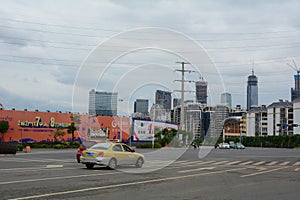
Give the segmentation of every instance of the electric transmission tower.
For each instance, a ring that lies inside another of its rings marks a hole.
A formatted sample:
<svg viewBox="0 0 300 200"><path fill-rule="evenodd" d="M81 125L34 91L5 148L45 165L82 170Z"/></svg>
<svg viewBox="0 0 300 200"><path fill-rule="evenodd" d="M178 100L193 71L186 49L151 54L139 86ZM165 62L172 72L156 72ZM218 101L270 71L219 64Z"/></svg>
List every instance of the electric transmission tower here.
<svg viewBox="0 0 300 200"><path fill-rule="evenodd" d="M185 120L184 111L184 93L187 92L193 92L195 91L185 90L185 88L184 83L187 82L192 83L190 82L195 82L190 80L185 80L185 78L184 76L186 72L190 73L196 71L190 70L186 70L185 68L185 64L191 64L187 62L175 62L177 63L181 63L181 69L179 69L175 70L181 72L181 80L174 80L180 82L181 82L181 90L174 90L174 92L181 92L181 98L180 107L181 105L180 114L180 128L181 130L185 130L185 125L184 118Z"/></svg>

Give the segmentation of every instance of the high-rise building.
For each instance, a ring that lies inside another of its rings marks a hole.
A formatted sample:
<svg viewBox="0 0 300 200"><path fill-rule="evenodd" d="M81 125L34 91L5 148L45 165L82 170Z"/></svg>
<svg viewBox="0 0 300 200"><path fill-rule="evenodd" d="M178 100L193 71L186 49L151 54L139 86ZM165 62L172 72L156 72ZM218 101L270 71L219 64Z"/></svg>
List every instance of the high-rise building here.
<svg viewBox="0 0 300 200"><path fill-rule="evenodd" d="M229 93L222 93L221 96L221 104L229 107L230 109L232 106L232 101L231 94Z"/></svg>
<svg viewBox="0 0 300 200"><path fill-rule="evenodd" d="M298 71L297 75L294 75L295 85L295 87L293 88L291 88L291 101L293 101L299 98L300 98L300 76Z"/></svg>
<svg viewBox="0 0 300 200"><path fill-rule="evenodd" d="M134 113L137 113L148 114L149 111L148 110L149 100L147 99L136 99L136 101L134 103Z"/></svg>
<svg viewBox="0 0 300 200"><path fill-rule="evenodd" d="M176 106L180 106L181 100L182 99L174 98L173 101L173 108L178 107Z"/></svg>
<svg viewBox="0 0 300 200"><path fill-rule="evenodd" d="M156 90L155 99L155 104L162 106L162 108L167 110L171 110L171 92L166 91Z"/></svg>
<svg viewBox="0 0 300 200"><path fill-rule="evenodd" d="M199 103L203 104L207 104L207 82L203 81L198 81L194 84L196 84L196 102Z"/></svg>
<svg viewBox="0 0 300 200"><path fill-rule="evenodd" d="M117 92L111 93L113 92L102 92L92 89L89 93L89 113L90 115L99 116L116 116L117 114L117 98L118 94Z"/></svg>
<svg viewBox="0 0 300 200"><path fill-rule="evenodd" d="M257 76L254 75L254 71L252 69L252 75L248 76L247 89L247 110L250 110L252 106L253 107L258 106L258 80Z"/></svg>

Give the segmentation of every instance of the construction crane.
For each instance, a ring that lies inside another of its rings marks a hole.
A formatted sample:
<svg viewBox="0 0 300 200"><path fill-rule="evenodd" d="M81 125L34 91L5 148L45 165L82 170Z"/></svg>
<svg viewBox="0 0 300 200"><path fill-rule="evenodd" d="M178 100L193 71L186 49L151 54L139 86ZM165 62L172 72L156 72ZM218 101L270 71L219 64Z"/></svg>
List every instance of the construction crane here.
<svg viewBox="0 0 300 200"><path fill-rule="evenodd" d="M297 72L297 76L298 75L300 74L300 70L297 66L295 60L292 60L293 64L292 66L290 63L287 63L287 65Z"/></svg>
<svg viewBox="0 0 300 200"><path fill-rule="evenodd" d="M292 61L293 65L289 63L287 63L288 66L297 72L297 75L294 75L295 84L295 88L293 89L292 87L291 92L291 101L292 101L299 98L300 96L300 70L297 66L295 61L293 59Z"/></svg>

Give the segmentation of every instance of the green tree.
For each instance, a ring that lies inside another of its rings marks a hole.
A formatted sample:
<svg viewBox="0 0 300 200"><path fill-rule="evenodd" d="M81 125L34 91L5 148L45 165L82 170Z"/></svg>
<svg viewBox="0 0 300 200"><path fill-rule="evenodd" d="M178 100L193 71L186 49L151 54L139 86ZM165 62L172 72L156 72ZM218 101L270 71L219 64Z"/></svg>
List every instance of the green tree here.
<svg viewBox="0 0 300 200"><path fill-rule="evenodd" d="M165 146L169 144L170 144L170 143L174 138L177 134L177 130L173 129L171 130L167 130L169 129L166 129L166 128L161 131L157 132L155 135L156 141L162 145L160 146Z"/></svg>
<svg viewBox="0 0 300 200"><path fill-rule="evenodd" d="M75 131L79 129L79 126L81 122L80 117L79 115L75 115L73 113L70 117L71 121L71 124L67 127L68 131L67 129L68 134L71 134L72 136L72 141L74 141L75 137L74 135Z"/></svg>
<svg viewBox="0 0 300 200"><path fill-rule="evenodd" d="M67 127L68 131L67 129L68 134L71 134L72 136L72 142L73 142L75 138L74 134L77 129L74 122L73 122Z"/></svg>
<svg viewBox="0 0 300 200"><path fill-rule="evenodd" d="M2 120L1 122L0 120L0 132L2 133L3 143L4 141L4 134L8 131L9 127L9 122L7 121Z"/></svg>
<svg viewBox="0 0 300 200"><path fill-rule="evenodd" d="M56 129L52 132L53 136L55 142L58 141L58 137L60 140L65 134L66 133L62 130L65 128L61 127L56 127Z"/></svg>

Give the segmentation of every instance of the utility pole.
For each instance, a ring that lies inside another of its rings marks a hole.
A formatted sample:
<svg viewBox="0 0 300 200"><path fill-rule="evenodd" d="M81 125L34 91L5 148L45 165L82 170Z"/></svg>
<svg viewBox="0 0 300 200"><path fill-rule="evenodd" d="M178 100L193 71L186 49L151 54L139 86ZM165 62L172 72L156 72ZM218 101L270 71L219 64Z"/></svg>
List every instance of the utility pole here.
<svg viewBox="0 0 300 200"><path fill-rule="evenodd" d="M184 83L187 82L192 82L194 81L189 81L185 80L184 75L187 71L188 72L190 73L195 71L190 70L185 70L185 64L191 64L187 62L175 62L177 63L181 63L181 70L175 70L181 72L181 80L174 80L181 82L181 90L176 90L174 91L181 92L181 103L180 120L180 128L181 130L185 130L184 113L184 93L187 92L194 92L192 91L185 90Z"/></svg>

